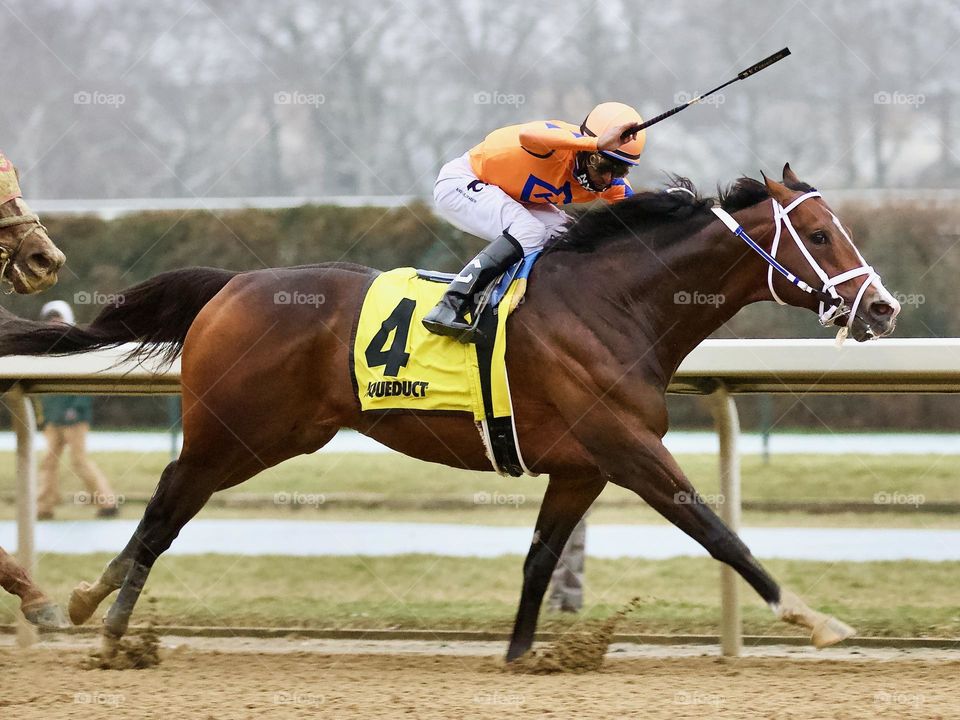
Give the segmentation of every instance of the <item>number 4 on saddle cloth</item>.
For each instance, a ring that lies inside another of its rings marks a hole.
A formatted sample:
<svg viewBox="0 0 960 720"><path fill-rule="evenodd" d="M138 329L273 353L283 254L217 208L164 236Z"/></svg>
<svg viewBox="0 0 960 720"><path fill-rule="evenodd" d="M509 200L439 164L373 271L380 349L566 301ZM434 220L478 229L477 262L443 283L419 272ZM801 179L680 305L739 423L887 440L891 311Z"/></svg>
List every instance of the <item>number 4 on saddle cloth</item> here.
<svg viewBox="0 0 960 720"><path fill-rule="evenodd" d="M453 275L401 267L378 275L367 290L354 333L351 368L362 412L465 412L473 415L494 470L503 475L533 474L524 464L516 435L505 361L507 318L524 296L528 275L539 253L532 253L508 270L493 287L489 300L480 312L474 344L467 344L428 332L420 321L438 302Z"/></svg>

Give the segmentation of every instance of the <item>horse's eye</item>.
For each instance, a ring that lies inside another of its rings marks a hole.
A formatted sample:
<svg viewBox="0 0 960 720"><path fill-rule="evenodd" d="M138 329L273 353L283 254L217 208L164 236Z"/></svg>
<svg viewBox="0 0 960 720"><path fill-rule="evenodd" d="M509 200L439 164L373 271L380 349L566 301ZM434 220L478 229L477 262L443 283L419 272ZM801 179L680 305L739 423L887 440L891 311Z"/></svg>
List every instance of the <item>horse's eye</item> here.
<svg viewBox="0 0 960 720"><path fill-rule="evenodd" d="M815 245L826 245L829 241L829 237L823 230L818 230L813 232L810 236L810 241Z"/></svg>

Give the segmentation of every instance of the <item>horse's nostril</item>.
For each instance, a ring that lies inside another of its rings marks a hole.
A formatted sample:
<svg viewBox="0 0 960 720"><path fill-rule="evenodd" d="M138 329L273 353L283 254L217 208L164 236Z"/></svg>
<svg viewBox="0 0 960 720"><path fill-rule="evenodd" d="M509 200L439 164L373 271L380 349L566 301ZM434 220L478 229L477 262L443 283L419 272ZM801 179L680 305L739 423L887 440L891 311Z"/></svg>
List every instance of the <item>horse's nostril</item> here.
<svg viewBox="0 0 960 720"><path fill-rule="evenodd" d="M889 304L878 300L870 305L869 311L872 316L878 319L886 319L890 317L894 314L894 308Z"/></svg>
<svg viewBox="0 0 960 720"><path fill-rule="evenodd" d="M29 265L38 273L47 273L57 268L58 264L55 259L46 253L38 252L29 256L28 261Z"/></svg>

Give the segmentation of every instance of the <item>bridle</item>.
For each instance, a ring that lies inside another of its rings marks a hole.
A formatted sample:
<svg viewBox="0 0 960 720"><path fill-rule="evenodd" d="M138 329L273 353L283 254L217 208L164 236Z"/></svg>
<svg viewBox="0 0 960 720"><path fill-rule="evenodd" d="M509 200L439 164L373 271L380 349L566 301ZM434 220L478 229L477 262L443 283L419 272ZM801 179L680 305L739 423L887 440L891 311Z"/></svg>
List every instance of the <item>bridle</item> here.
<svg viewBox="0 0 960 720"><path fill-rule="evenodd" d="M8 271L11 267L11 263L15 260L26 238L33 233L41 230L47 232L36 213L27 213L20 215L0 218L0 230L11 227L32 223L33 227L27 232L22 234L16 246L12 251L8 248L0 246L0 287L5 283L9 286L2 289L6 295L14 292L13 283L8 276Z"/></svg>
<svg viewBox="0 0 960 720"><path fill-rule="evenodd" d="M860 261L860 266L830 277L815 260L801 240L789 217L789 213L805 200L823 196L815 189L802 194L785 206L781 205L776 199L771 199L775 232L769 253L751 238L742 227L728 212L717 206L710 209L725 224L728 229L742 239L768 263L767 284L773 298L778 304L786 305L773 287L774 269L797 288L815 297L819 303L817 312L822 325L827 326L844 313L848 312L848 321L840 333L844 338L852 325L862 299L868 287L875 283L885 301L896 307L896 302L883 286L878 273L868 265L835 215L830 213L834 224L853 249ZM784 226L823 285L820 289L812 287L784 267L776 258ZM835 289L839 284L861 276L865 276L851 308L847 306Z"/></svg>

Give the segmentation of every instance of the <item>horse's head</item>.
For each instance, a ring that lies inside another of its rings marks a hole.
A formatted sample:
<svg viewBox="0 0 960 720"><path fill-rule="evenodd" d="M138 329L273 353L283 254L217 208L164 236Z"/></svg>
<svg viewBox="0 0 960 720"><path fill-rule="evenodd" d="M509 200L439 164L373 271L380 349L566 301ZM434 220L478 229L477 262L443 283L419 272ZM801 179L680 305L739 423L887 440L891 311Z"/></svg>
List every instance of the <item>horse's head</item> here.
<svg viewBox="0 0 960 720"><path fill-rule="evenodd" d="M763 177L772 199L775 229L770 253L781 265L796 276L800 282L794 282L768 268L768 285L772 296L779 302L812 309L818 313L823 324L833 324L847 329L858 342L887 335L893 331L900 305L881 283L880 277L866 262L854 244L849 229L845 227L816 190L792 189L806 187L786 164L783 170L783 183Z"/></svg>
<svg viewBox="0 0 960 720"><path fill-rule="evenodd" d="M65 261L65 256L52 242L37 215L32 212L21 196L17 171L7 158L0 152L0 283L7 281L16 293L33 294L47 289L57 283L58 271Z"/></svg>

